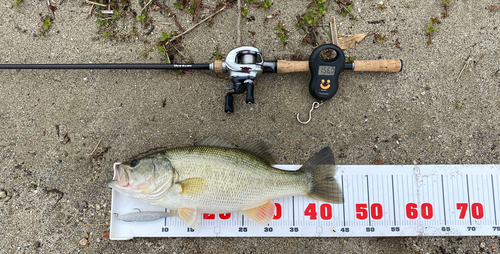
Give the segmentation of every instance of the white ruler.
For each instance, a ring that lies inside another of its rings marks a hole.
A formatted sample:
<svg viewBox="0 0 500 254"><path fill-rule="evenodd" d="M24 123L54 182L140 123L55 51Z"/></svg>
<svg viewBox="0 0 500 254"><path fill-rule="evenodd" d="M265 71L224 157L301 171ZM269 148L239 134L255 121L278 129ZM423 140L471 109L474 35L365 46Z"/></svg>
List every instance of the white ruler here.
<svg viewBox="0 0 500 254"><path fill-rule="evenodd" d="M177 216L150 222L126 222L117 220L111 215L110 240L123 240L138 237L267 237L294 237L383 236L405 236L500 235L500 165L339 165L335 178L343 190L345 203L341 204L329 204L301 196L297 196L273 200L277 206L274 218L267 226L259 225L241 213L223 214L204 214L199 226L196 230L189 228ZM136 212L135 207L145 211L166 211L161 207L153 206L124 196L113 190L111 212L121 214ZM300 165L279 165L278 168L293 170L298 169Z"/></svg>

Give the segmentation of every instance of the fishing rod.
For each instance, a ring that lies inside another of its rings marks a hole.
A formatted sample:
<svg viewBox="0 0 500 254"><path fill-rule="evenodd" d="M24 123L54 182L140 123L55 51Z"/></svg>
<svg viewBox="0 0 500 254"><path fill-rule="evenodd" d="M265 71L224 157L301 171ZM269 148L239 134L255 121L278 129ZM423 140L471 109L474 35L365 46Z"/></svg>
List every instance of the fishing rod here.
<svg viewBox="0 0 500 254"><path fill-rule="evenodd" d="M327 100L334 96L338 89L338 79L342 70L385 72L401 72L404 63L399 59L389 59L358 61L350 63L345 63L345 56L341 48L333 44L325 44L316 48L312 53L308 61L289 61L285 60L271 61L264 61L260 50L251 46L244 46L233 49L228 53L225 61L217 60L208 64L85 64L0 64L0 69L153 69L176 70L210 70L216 73L228 73L233 86L226 89L234 91L226 93L224 111L231 114L234 110L233 103L233 95L246 93L246 103L254 103L254 92L255 80L258 75L264 72L274 73L311 72L311 79L309 83L309 93L318 100ZM333 59L322 59L321 54L325 50L331 50Z"/></svg>

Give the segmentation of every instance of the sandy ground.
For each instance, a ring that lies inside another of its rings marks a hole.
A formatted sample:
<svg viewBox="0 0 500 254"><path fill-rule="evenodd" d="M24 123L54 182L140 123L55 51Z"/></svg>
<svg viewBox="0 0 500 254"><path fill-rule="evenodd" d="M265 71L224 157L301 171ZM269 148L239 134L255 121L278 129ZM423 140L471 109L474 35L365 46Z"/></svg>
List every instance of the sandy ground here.
<svg viewBox="0 0 500 254"><path fill-rule="evenodd" d="M336 16L339 36L374 31L386 38L380 43L371 35L345 54L360 60L399 58L405 62L402 73L357 73L346 71L340 76L340 88L337 95L315 110L311 124L301 125L295 119L295 113L306 113L314 100L308 93L309 73L259 75L254 105L244 105L244 96L235 96L235 114L223 113L225 89L231 83L199 72L180 75L153 70L1 70L0 103L0 210L0 253L135 253L172 252L179 253L208 252L267 253L289 250L297 251L375 253L399 252L412 253L495 253L500 249L497 237L411 237L389 238L212 238L136 239L129 241L112 241L102 236L109 228L111 190L104 184L112 178L112 164L153 148L189 145L205 137L215 135L237 144L261 138L273 145L281 164L300 164L324 146L332 146L339 164L498 164L500 152L500 74L499 41L500 11L489 11L490 5L500 5L499 1L451 1L448 18L441 17L444 10L441 1L384 1L385 9L378 8L379 1L354 1L353 12L360 20L352 20L338 12L339 8L333 0L329 0L331 7L325 17L327 21ZM24 0L21 6L12 7L11 0L0 3L0 63L163 63L165 58L156 52L143 56L141 52L149 48L166 32L178 30L172 18L160 10L149 12L157 28L150 34L128 13L114 23L116 34L105 39L102 28L96 28L97 14L89 15L91 6L83 1L55 0L55 19L45 36L39 35L42 24L39 13L49 15L46 1ZM305 32L294 26L297 14L304 13L309 2L274 0L274 5L266 11L251 7L246 17L255 17L241 24L242 44L260 48L266 60L290 59L297 50L307 59L312 47L301 42ZM235 3L232 8L221 12L210 26L202 26L183 37L184 53L198 63L210 63L216 51L225 54L236 47L236 28L237 12ZM156 0L171 7L184 28L193 26L192 16L175 8L172 1ZM433 34L433 45L427 45L428 36L425 31L432 16L442 20ZM285 48L273 29L282 20L290 37ZM131 8L137 11L141 8L136 0L131 0ZM264 18L274 13L280 14L264 24ZM471 60L457 81L460 72L469 56ZM320 43L329 41L321 29ZM78 243L87 235L89 244L85 246ZM90 154L100 140L99 149ZM367 22L385 20L377 25ZM200 16L208 16L206 8ZM213 5L216 1L202 2Z"/></svg>

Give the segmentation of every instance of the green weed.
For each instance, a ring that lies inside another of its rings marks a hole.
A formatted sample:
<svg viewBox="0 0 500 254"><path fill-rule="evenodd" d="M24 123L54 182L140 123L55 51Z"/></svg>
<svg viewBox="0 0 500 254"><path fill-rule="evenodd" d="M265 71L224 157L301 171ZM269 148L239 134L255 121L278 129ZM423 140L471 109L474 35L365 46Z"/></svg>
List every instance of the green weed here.
<svg viewBox="0 0 500 254"><path fill-rule="evenodd" d="M273 5L273 2L270 0L265 0L261 1L255 0L247 0L245 1L251 4L256 4L258 8L259 7L263 9L263 10L267 10L269 8Z"/></svg>
<svg viewBox="0 0 500 254"><path fill-rule="evenodd" d="M374 33L374 37L375 41L377 41L381 43L385 41L386 36L382 36L377 33Z"/></svg>
<svg viewBox="0 0 500 254"><path fill-rule="evenodd" d="M429 45L432 44L432 32L439 30L439 27L434 27L433 25L437 23L439 24L440 22L439 20L435 18L431 18L431 22L428 25L428 29L426 29L426 32L429 36L429 41L427 41L428 46Z"/></svg>
<svg viewBox="0 0 500 254"><path fill-rule="evenodd" d="M445 12L443 12L443 17L449 17L449 3L453 0L443 0L442 3L444 4L445 8Z"/></svg>
<svg viewBox="0 0 500 254"><path fill-rule="evenodd" d="M51 21L51 17L48 15L47 14L43 20L43 23L41 27L43 31L44 30L45 31L49 29L52 24Z"/></svg>
<svg viewBox="0 0 500 254"><path fill-rule="evenodd" d="M96 10L99 15L98 20L98 27L99 27L106 24L110 24L115 20L122 18L122 15L128 10L129 6L129 0L100 0L99 2L104 5L108 5L112 12L111 16L107 14L102 13L103 10L108 10L108 8L103 6L95 6Z"/></svg>
<svg viewBox="0 0 500 254"><path fill-rule="evenodd" d="M218 51L217 50L214 54L213 59L216 60L222 60L222 57Z"/></svg>
<svg viewBox="0 0 500 254"><path fill-rule="evenodd" d="M325 2L327 1L325 0L313 0L313 2L309 3L307 7L307 11L302 15L299 17L299 21L296 24L297 28L298 27L305 25L305 26L314 25L316 26L318 22L322 17L322 16L326 14L326 11L329 6L329 4Z"/></svg>
<svg viewBox="0 0 500 254"><path fill-rule="evenodd" d="M40 12L39 16L40 15L42 23L39 35L47 35L45 34L49 31L48 30L52 24L52 19L50 15L46 15L44 18Z"/></svg>
<svg viewBox="0 0 500 254"><path fill-rule="evenodd" d="M175 7L181 10L185 9L184 8L184 5L180 3L176 2L173 3Z"/></svg>
<svg viewBox="0 0 500 254"><path fill-rule="evenodd" d="M345 62L353 62L356 58L356 56L350 56L346 58Z"/></svg>
<svg viewBox="0 0 500 254"><path fill-rule="evenodd" d="M165 42L171 38L172 36L172 34L168 33L170 34L168 34L164 32L162 32L162 38L161 36L160 41Z"/></svg>
<svg viewBox="0 0 500 254"><path fill-rule="evenodd" d="M158 50L158 53L161 54L165 54L166 53L165 48L161 45L157 44L159 45L156 45Z"/></svg>
<svg viewBox="0 0 500 254"><path fill-rule="evenodd" d="M349 5L344 7L347 8L342 11L343 16L347 16L352 9L353 9L353 5Z"/></svg>
<svg viewBox="0 0 500 254"><path fill-rule="evenodd" d="M22 0L17 0L13 2L10 4L13 6L20 6L22 4Z"/></svg>
<svg viewBox="0 0 500 254"><path fill-rule="evenodd" d="M278 31L277 36L279 37L280 41L283 41L283 46L284 48L287 44L288 36L289 31L284 28L284 22L282 21L283 22L278 21L278 25L275 27L273 28Z"/></svg>
<svg viewBox="0 0 500 254"><path fill-rule="evenodd" d="M135 17L136 21L141 21L145 19L146 17L144 10L141 14L142 15L139 15Z"/></svg>
<svg viewBox="0 0 500 254"><path fill-rule="evenodd" d="M186 13L190 13L194 15L195 14L196 6L196 1L193 0L193 2L192 0L189 6L190 7L186 9Z"/></svg>
<svg viewBox="0 0 500 254"><path fill-rule="evenodd" d="M177 0L177 1L173 3L175 7L181 10L183 10L187 13L189 13L194 14L196 9L196 1L194 0L191 1L187 0Z"/></svg>
<svg viewBox="0 0 500 254"><path fill-rule="evenodd" d="M261 1L260 4L263 10L267 10L269 8L273 5L273 4L274 3L269 0L264 0L266 1Z"/></svg>

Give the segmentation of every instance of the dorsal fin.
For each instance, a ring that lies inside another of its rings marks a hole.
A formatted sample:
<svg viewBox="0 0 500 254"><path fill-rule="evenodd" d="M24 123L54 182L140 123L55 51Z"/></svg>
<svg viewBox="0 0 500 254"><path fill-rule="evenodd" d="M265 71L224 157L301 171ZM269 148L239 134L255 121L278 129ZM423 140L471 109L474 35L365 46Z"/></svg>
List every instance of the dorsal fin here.
<svg viewBox="0 0 500 254"><path fill-rule="evenodd" d="M216 136L212 136L204 139L203 139L195 144L195 145L200 146L213 146L220 147L233 148L237 148L229 142L225 140L215 137Z"/></svg>
<svg viewBox="0 0 500 254"><path fill-rule="evenodd" d="M271 146L263 141L253 141L242 145L239 149L244 150L253 154L264 160L270 165L275 165L276 163L276 158L272 151L273 150Z"/></svg>

